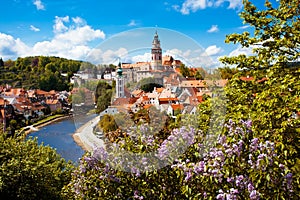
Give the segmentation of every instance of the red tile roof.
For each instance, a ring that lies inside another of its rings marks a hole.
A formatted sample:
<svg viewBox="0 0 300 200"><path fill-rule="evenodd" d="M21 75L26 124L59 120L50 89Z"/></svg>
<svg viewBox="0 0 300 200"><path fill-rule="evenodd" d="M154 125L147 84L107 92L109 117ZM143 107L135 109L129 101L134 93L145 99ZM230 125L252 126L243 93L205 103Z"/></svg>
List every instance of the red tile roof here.
<svg viewBox="0 0 300 200"><path fill-rule="evenodd" d="M181 104L171 104L172 109L175 110L179 109L182 110L184 109L184 106Z"/></svg>
<svg viewBox="0 0 300 200"><path fill-rule="evenodd" d="M143 106L145 110L146 109L147 109L153 106L153 104L148 104Z"/></svg>
<svg viewBox="0 0 300 200"><path fill-rule="evenodd" d="M37 89L36 92L37 95L48 95L49 93L43 90Z"/></svg>
<svg viewBox="0 0 300 200"><path fill-rule="evenodd" d="M159 98L159 100L160 102L165 101L165 102L172 101L178 101L178 98L176 97L172 97L174 98L171 97L169 98Z"/></svg>

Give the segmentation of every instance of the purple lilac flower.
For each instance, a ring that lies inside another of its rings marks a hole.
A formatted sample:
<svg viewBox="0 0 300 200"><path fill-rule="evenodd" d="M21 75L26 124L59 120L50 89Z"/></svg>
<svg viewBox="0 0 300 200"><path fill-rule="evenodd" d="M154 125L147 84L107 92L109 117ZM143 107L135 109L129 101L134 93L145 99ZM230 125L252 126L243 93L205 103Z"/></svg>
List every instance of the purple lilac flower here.
<svg viewBox="0 0 300 200"><path fill-rule="evenodd" d="M238 194L239 193L238 189L232 188L230 188L230 194Z"/></svg>
<svg viewBox="0 0 300 200"><path fill-rule="evenodd" d="M148 158L144 157L142 159L142 163L143 165L147 165L148 164L147 159Z"/></svg>
<svg viewBox="0 0 300 200"><path fill-rule="evenodd" d="M237 135L244 135L244 130L240 127L236 127L234 133Z"/></svg>
<svg viewBox="0 0 300 200"><path fill-rule="evenodd" d="M250 129L252 126L252 120L249 120L245 121L246 128Z"/></svg>
<svg viewBox="0 0 300 200"><path fill-rule="evenodd" d="M251 140L250 149L252 152L257 150L258 149L258 145L259 139L257 138L255 138Z"/></svg>
<svg viewBox="0 0 300 200"><path fill-rule="evenodd" d="M137 199L142 200L143 198L143 196L139 196L139 192L140 191L136 190L134 192L134 198Z"/></svg>
<svg viewBox="0 0 300 200"><path fill-rule="evenodd" d="M201 161L195 165L194 169L194 173L198 174L204 171L205 167L205 162L203 161Z"/></svg>
<svg viewBox="0 0 300 200"><path fill-rule="evenodd" d="M256 190L252 190L254 191L251 191L250 196L249 196L251 200L259 200L259 194Z"/></svg>
<svg viewBox="0 0 300 200"><path fill-rule="evenodd" d="M172 153L177 155L185 152L174 152L174 150L178 150L178 147L187 147L194 143L194 134L195 130L192 128L188 129L185 127L181 127L180 129L176 129L172 131L171 135L165 140L164 141L158 149L158 153L157 156L161 159L166 159Z"/></svg>
<svg viewBox="0 0 300 200"><path fill-rule="evenodd" d="M254 187L252 183L250 183L252 182L248 183L247 188L250 194L254 189Z"/></svg>
<svg viewBox="0 0 300 200"><path fill-rule="evenodd" d="M225 195L223 194L218 194L216 198L218 200L225 200Z"/></svg>
<svg viewBox="0 0 300 200"><path fill-rule="evenodd" d="M236 181L235 182L237 187L238 187L242 186L244 177L243 175L238 175L240 176L236 176Z"/></svg>
<svg viewBox="0 0 300 200"><path fill-rule="evenodd" d="M135 174L138 178L140 175L140 170L138 168L132 167L131 169L131 173Z"/></svg>
<svg viewBox="0 0 300 200"><path fill-rule="evenodd" d="M218 143L222 145L225 143L226 143L226 136L219 136L218 139Z"/></svg>
<svg viewBox="0 0 300 200"><path fill-rule="evenodd" d="M227 180L228 183L230 183L234 181L234 178L230 177L228 177Z"/></svg>
<svg viewBox="0 0 300 200"><path fill-rule="evenodd" d="M291 192L293 192L292 187L293 174L292 173L288 173L285 177L287 181L287 189Z"/></svg>
<svg viewBox="0 0 300 200"><path fill-rule="evenodd" d="M216 199L221 200L225 200L225 195L222 189L221 189L217 192L219 193L216 198Z"/></svg>
<svg viewBox="0 0 300 200"><path fill-rule="evenodd" d="M279 164L279 168L283 170L285 167L283 164Z"/></svg>
<svg viewBox="0 0 300 200"><path fill-rule="evenodd" d="M231 148L229 148L225 150L226 155L229 157L231 157L233 154L233 149Z"/></svg>
<svg viewBox="0 0 300 200"><path fill-rule="evenodd" d="M189 181L192 177L192 175L191 171L189 171L186 173L185 180L185 181Z"/></svg>
<svg viewBox="0 0 300 200"><path fill-rule="evenodd" d="M86 171L86 170L85 166L81 165L80 166L80 171L81 173L85 173Z"/></svg>

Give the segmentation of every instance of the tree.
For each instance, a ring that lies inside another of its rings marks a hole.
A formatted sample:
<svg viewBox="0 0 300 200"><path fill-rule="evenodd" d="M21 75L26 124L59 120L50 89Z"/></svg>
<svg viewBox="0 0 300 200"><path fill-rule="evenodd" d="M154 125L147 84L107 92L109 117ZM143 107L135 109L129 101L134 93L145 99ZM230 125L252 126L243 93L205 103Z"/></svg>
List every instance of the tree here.
<svg viewBox="0 0 300 200"><path fill-rule="evenodd" d="M266 10L258 10L255 5L246 0L244 2L244 11L240 14L244 21L255 29L253 36L248 32L231 34L226 37L226 42L238 43L243 47L247 48L251 47L254 50L252 55L241 55L233 57L226 57L220 60L228 66L234 65L241 71L234 75L226 89L228 100L228 113L227 117L237 121L243 119L252 121L252 131L249 140L250 141L256 138L263 142L269 141L276 144L275 148L278 156L272 169L272 180L263 178L264 172L251 172L252 179L258 182L268 183L268 187L275 189L273 190L266 188L261 197L266 198L271 195L275 198L286 198L290 199L299 197L299 172L300 168L299 153L299 142L300 122L294 114L299 111L300 97L300 84L299 80L300 72L300 65L298 61L300 54L300 5L298 0L281 0L276 7L268 1L265 2ZM290 180L290 187L295 190L286 191L284 187L276 186L276 180L283 180L282 171L280 167L284 165L285 169L284 175L293 176L293 181ZM254 80L247 81L240 78L246 75L251 76Z"/></svg>
<svg viewBox="0 0 300 200"><path fill-rule="evenodd" d="M218 68L218 72L221 76L222 79L230 79L232 78L234 74L238 73L238 70L235 68L231 68L233 67L225 66L227 67Z"/></svg>
<svg viewBox="0 0 300 200"><path fill-rule="evenodd" d="M99 125L101 129L104 133L107 133L111 131L115 131L118 127L115 121L113 116L108 114L105 114L101 119L99 122Z"/></svg>
<svg viewBox="0 0 300 200"><path fill-rule="evenodd" d="M2 58L0 58L0 69L4 67L4 62Z"/></svg>
<svg viewBox="0 0 300 200"><path fill-rule="evenodd" d="M108 90L103 91L99 97L97 99L97 112L101 112L105 110L111 103L112 94L112 90L110 89L106 89Z"/></svg>
<svg viewBox="0 0 300 200"><path fill-rule="evenodd" d="M153 88L157 88L164 87L161 84L157 83L156 79L153 77L150 77L142 79L138 82L137 86L138 84L139 86L139 88L145 92L151 92L155 89Z"/></svg>
<svg viewBox="0 0 300 200"><path fill-rule="evenodd" d="M197 70L194 76L195 76L196 80L203 80L204 79L204 75L202 74L201 73L199 70Z"/></svg>
<svg viewBox="0 0 300 200"><path fill-rule="evenodd" d="M25 139L22 137L14 138L12 137L6 138L4 134L0 134L0 178L1 182L0 189L0 195L1 199L62 199L61 193L62 187L69 182L71 174L72 166L70 163L66 163L64 159L59 156L56 151L48 146L39 145L36 139Z"/></svg>
<svg viewBox="0 0 300 200"><path fill-rule="evenodd" d="M180 68L180 72L182 76L186 78L186 77L190 77L191 74L189 68L187 67L183 64L181 64L179 70Z"/></svg>

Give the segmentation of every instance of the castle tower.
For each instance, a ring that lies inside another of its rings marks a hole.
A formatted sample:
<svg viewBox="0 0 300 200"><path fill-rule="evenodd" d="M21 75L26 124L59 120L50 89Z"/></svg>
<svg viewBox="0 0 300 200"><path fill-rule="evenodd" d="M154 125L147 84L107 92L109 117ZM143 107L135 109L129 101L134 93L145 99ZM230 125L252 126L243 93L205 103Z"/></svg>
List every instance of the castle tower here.
<svg viewBox="0 0 300 200"><path fill-rule="evenodd" d="M121 63L119 63L119 66L117 70L116 85L116 98L118 98L125 97L124 86L124 78L122 72L123 74L122 66L121 68Z"/></svg>
<svg viewBox="0 0 300 200"><path fill-rule="evenodd" d="M157 30L156 32L152 43L152 47L151 54L152 54L151 59L151 66L153 70L157 70L161 69L162 63L162 50L160 46L160 41L158 37Z"/></svg>

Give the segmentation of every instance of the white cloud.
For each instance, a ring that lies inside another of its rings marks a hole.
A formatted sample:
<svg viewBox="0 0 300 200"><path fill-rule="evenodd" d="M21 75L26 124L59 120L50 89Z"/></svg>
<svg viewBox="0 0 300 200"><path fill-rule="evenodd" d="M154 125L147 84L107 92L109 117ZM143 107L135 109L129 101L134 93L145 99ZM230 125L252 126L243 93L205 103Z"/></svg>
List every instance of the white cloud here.
<svg viewBox="0 0 300 200"><path fill-rule="evenodd" d="M222 52L222 48L215 46L217 45L213 45L208 47L205 49L205 54L209 56L213 56L217 55Z"/></svg>
<svg viewBox="0 0 300 200"><path fill-rule="evenodd" d="M39 32L40 30L40 29L32 25L30 25L30 30L34 31L35 32Z"/></svg>
<svg viewBox="0 0 300 200"><path fill-rule="evenodd" d="M182 5L181 9L180 10L181 13L185 15L189 14L191 10L192 11L195 12L200 9L205 9L207 5L206 2L206 0L186 0Z"/></svg>
<svg viewBox="0 0 300 200"><path fill-rule="evenodd" d="M250 27L249 25L246 25L239 27L239 29L246 29Z"/></svg>
<svg viewBox="0 0 300 200"><path fill-rule="evenodd" d="M189 12L196 12L196 11L205 9L208 7L218 7L222 6L225 2L229 3L229 7L228 5L227 9L236 9L240 10L242 8L243 4L242 5L242 0L186 0L182 3L181 7L177 5L173 5L172 8L176 11L180 12L184 15L187 15L191 13Z"/></svg>
<svg viewBox="0 0 300 200"><path fill-rule="evenodd" d="M248 55L253 55L253 51L252 53L253 48L249 47L250 48L244 48L241 46L238 47L234 50L228 55L229 57L241 55L241 54Z"/></svg>
<svg viewBox="0 0 300 200"><path fill-rule="evenodd" d="M45 10L45 7L41 0L34 0L33 4L36 6L37 10Z"/></svg>
<svg viewBox="0 0 300 200"><path fill-rule="evenodd" d="M128 25L130 27L137 26L137 22L135 20L131 20Z"/></svg>
<svg viewBox="0 0 300 200"><path fill-rule="evenodd" d="M88 43L96 40L97 39L104 39L105 35L103 31L98 29L94 29L88 25L87 25L85 21L79 17L73 18L71 24L68 16L64 17L56 17L53 28L54 35L52 39L46 41L42 41L35 43L31 48L25 44L19 39L12 38L13 36L0 33L0 54L3 58L8 59L15 59L19 57L39 55L66 57L64 58L85 60L87 56L92 50L88 45ZM37 29L36 27L32 26L31 27L32 30Z"/></svg>
<svg viewBox="0 0 300 200"><path fill-rule="evenodd" d="M65 23L69 22L69 16L61 17L55 16L55 21L53 22L55 22L53 26L53 30L55 34L56 33L62 32L68 30L68 27L64 25L64 22L67 22Z"/></svg>
<svg viewBox="0 0 300 200"><path fill-rule="evenodd" d="M119 59L117 58L122 58L122 61L120 62L126 62L130 61L125 59L127 59L128 52L126 48L120 47L119 49L115 50L109 49L104 51L96 48L89 52L89 54L87 58L88 61L93 63L96 64L109 64L114 63Z"/></svg>
<svg viewBox="0 0 300 200"><path fill-rule="evenodd" d="M2 33L0 33L0 53L1 57L5 60L10 59L14 59L20 55L26 55L29 51L30 53L30 48L18 38L16 39L9 35Z"/></svg>
<svg viewBox="0 0 300 200"><path fill-rule="evenodd" d="M141 55L137 55L132 57L131 60L133 63L138 62L147 62L151 61L151 53L147 52L148 53L145 53Z"/></svg>
<svg viewBox="0 0 300 200"><path fill-rule="evenodd" d="M75 24L80 25L86 25L86 21L83 19L79 17L74 17L76 18L72 18L72 20Z"/></svg>
<svg viewBox="0 0 300 200"><path fill-rule="evenodd" d="M224 2L228 2L229 4L228 9L238 9L238 10L242 8L243 4L242 5L242 0L218 0L215 2L215 6L217 7L221 6Z"/></svg>
<svg viewBox="0 0 300 200"><path fill-rule="evenodd" d="M212 25L210 29L208 30L207 31L207 32L212 33L220 31L219 30L218 25Z"/></svg>
<svg viewBox="0 0 300 200"><path fill-rule="evenodd" d="M180 6L178 5L172 5L171 7L176 11L180 12Z"/></svg>
<svg viewBox="0 0 300 200"><path fill-rule="evenodd" d="M172 50L167 50L165 54L173 56L176 59L178 59L182 61L185 65L193 67L201 67L210 68L215 66L217 61L213 61L213 59L205 52L207 51L203 49L189 50L184 51L177 49L170 49ZM215 48L210 47L211 51L210 53L212 53L212 49L214 49L214 53L216 53L218 48L217 47Z"/></svg>
<svg viewBox="0 0 300 200"><path fill-rule="evenodd" d="M68 30L66 32L57 34L54 39L60 41L69 42L74 45L86 44L86 43L98 38L104 39L105 37L105 35L103 31L99 30L95 30L90 27L91 26L85 25L87 26L81 26L73 28L68 28Z"/></svg>

